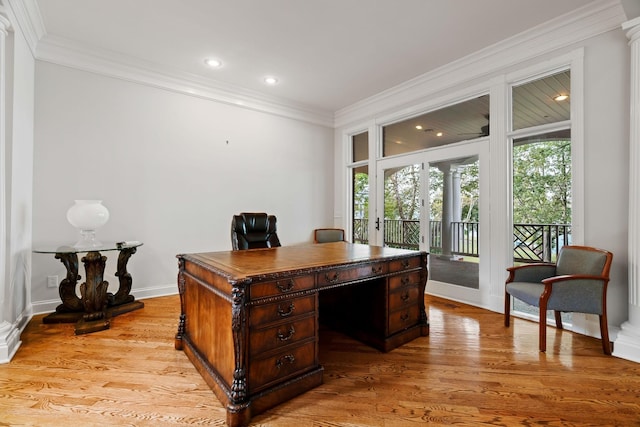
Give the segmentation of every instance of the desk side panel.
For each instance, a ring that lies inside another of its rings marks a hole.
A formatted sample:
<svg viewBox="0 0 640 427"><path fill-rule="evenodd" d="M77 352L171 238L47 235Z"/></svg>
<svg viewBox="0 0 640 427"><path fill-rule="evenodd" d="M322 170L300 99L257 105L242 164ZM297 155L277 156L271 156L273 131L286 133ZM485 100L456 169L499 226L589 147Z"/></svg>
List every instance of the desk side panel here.
<svg viewBox="0 0 640 427"><path fill-rule="evenodd" d="M203 274L202 267L195 267L187 262L185 276L184 304L185 314L185 337L204 361L208 369L219 376L229 391L233 380L233 373L235 368L234 345L232 330L232 311L231 302L221 294L216 292L212 284L203 281L202 277L208 278L208 274Z"/></svg>

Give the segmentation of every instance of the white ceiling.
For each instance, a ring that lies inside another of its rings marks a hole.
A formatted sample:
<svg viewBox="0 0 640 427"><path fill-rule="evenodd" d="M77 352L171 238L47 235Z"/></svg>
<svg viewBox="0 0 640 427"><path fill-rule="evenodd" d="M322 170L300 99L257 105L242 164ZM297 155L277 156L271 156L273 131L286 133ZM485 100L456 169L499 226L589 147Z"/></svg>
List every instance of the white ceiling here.
<svg viewBox="0 0 640 427"><path fill-rule="evenodd" d="M44 41L54 41L59 45L77 46L126 61L143 62L156 70L192 75L233 91L255 94L320 111L333 112L562 15L570 12L597 0L254 0L37 0L45 31ZM225 65L216 71L206 67L203 60L209 57L219 57ZM266 87L261 80L266 75L276 75L281 82L273 87Z"/></svg>

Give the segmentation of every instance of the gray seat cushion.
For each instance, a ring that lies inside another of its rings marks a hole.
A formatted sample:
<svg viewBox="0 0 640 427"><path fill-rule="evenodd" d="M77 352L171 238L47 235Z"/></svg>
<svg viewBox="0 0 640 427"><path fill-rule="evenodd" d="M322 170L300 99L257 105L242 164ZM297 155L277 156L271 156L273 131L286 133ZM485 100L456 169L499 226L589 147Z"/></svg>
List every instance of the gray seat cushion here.
<svg viewBox="0 0 640 427"><path fill-rule="evenodd" d="M540 283L524 282L511 282L506 285L507 292L514 297L532 306L539 306L540 297L544 289L544 285Z"/></svg>

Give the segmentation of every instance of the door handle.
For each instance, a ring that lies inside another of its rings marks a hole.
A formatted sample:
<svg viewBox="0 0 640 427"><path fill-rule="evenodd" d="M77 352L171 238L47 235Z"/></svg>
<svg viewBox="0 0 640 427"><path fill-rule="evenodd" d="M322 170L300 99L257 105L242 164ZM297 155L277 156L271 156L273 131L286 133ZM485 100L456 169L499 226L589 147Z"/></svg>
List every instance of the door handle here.
<svg viewBox="0 0 640 427"><path fill-rule="evenodd" d="M376 220L376 230L380 230L380 220L378 217Z"/></svg>

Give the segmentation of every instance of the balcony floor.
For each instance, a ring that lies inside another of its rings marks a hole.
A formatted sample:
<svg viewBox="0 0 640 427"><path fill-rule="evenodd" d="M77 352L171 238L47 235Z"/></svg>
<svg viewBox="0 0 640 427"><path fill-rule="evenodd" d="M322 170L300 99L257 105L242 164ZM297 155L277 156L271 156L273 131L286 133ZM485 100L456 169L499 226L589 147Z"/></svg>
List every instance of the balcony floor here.
<svg viewBox="0 0 640 427"><path fill-rule="evenodd" d="M479 288L479 266L478 262L469 262L464 260L464 258L458 259L453 259L439 255L430 254L429 259L429 279L475 289Z"/></svg>

